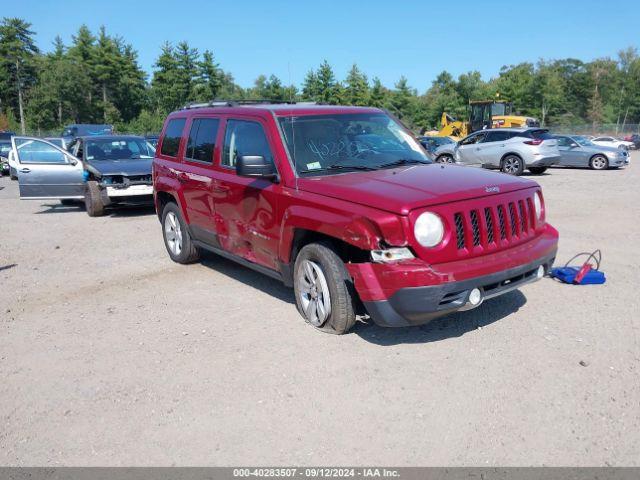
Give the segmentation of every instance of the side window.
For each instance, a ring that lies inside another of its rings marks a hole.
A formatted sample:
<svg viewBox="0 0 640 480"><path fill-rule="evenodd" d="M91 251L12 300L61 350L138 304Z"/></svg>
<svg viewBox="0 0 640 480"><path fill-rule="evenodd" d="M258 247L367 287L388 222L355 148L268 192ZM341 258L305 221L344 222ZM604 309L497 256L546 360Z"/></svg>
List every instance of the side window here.
<svg viewBox="0 0 640 480"><path fill-rule="evenodd" d="M221 164L224 166L235 168L236 160L238 156L253 155L258 156L262 156L268 161L273 162L273 157L265 133L261 124L253 121L235 120L228 120L225 135L222 160Z"/></svg>
<svg viewBox="0 0 640 480"><path fill-rule="evenodd" d="M468 145L473 144L477 142L479 137L479 134L476 134L469 136L464 139L461 141L461 145Z"/></svg>
<svg viewBox="0 0 640 480"><path fill-rule="evenodd" d="M511 138L511 134L509 132L503 131L499 131L495 132L489 132L487 133L487 137L484 141L484 143L494 142L505 141Z"/></svg>
<svg viewBox="0 0 640 480"><path fill-rule="evenodd" d="M16 147L19 163L24 164L66 164L67 162L66 155L60 150L42 141L27 139L21 139L16 141Z"/></svg>
<svg viewBox="0 0 640 480"><path fill-rule="evenodd" d="M185 157L189 159L210 163L213 163L213 155L219 124L219 119L203 118L193 120L191 127Z"/></svg>
<svg viewBox="0 0 640 480"><path fill-rule="evenodd" d="M182 118L180 119L174 119L169 121L162 141L161 154L173 157L177 156L179 148L181 136L185 125L186 119Z"/></svg>
<svg viewBox="0 0 640 480"><path fill-rule="evenodd" d="M557 137L558 145L558 146L563 147L568 147L572 143L569 137Z"/></svg>

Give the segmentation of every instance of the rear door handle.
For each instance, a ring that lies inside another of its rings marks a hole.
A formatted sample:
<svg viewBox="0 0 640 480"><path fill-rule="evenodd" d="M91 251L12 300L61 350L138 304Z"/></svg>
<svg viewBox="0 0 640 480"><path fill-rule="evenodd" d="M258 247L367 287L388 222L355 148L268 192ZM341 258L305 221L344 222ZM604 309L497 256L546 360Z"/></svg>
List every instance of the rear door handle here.
<svg viewBox="0 0 640 480"><path fill-rule="evenodd" d="M23 168L19 171L22 173L29 173L31 170L30 169L25 167L26 168Z"/></svg>
<svg viewBox="0 0 640 480"><path fill-rule="evenodd" d="M188 181L189 179L188 175L185 173L181 172L177 174L177 178L179 182L184 183Z"/></svg>

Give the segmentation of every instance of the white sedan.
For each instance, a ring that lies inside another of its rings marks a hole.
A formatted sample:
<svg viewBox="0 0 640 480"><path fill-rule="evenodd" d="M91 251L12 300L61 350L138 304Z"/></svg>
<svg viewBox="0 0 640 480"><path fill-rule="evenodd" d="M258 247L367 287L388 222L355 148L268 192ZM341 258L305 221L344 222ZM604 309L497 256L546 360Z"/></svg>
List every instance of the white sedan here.
<svg viewBox="0 0 640 480"><path fill-rule="evenodd" d="M607 136L603 136L601 137L596 137L591 140L591 142L597 145L619 148L627 150L634 147L634 143L626 141L617 139L613 137Z"/></svg>

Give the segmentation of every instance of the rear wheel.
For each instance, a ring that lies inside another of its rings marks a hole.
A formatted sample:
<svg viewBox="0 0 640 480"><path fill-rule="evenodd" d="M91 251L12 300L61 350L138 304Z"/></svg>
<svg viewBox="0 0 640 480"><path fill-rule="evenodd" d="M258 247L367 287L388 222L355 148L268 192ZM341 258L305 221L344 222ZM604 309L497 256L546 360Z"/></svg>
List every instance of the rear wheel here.
<svg viewBox="0 0 640 480"><path fill-rule="evenodd" d="M164 207L162 215L162 224L164 243L171 259L177 263L186 264L199 260L199 251L192 240L179 208L175 203L171 202Z"/></svg>
<svg viewBox="0 0 640 480"><path fill-rule="evenodd" d="M301 314L310 325L327 333L344 334L355 324L356 318L354 306L355 301L348 273L343 262L333 250L330 244L322 242L309 244L302 248L296 259L294 267L294 288L297 308Z"/></svg>
<svg viewBox="0 0 640 480"><path fill-rule="evenodd" d="M449 154L442 154L436 158L436 163L451 163L449 164L455 163L454 160L454 158Z"/></svg>
<svg viewBox="0 0 640 480"><path fill-rule="evenodd" d="M524 163L521 158L516 155L508 155L501 161L501 171L505 173L518 176L522 174L524 170Z"/></svg>
<svg viewBox="0 0 640 480"><path fill-rule="evenodd" d="M547 167L529 167L529 171L534 174L540 174L544 173L547 169Z"/></svg>
<svg viewBox="0 0 640 480"><path fill-rule="evenodd" d="M608 168L608 160L605 156L601 155L596 155L590 159L590 168L596 170L603 170Z"/></svg>
<svg viewBox="0 0 640 480"><path fill-rule="evenodd" d="M104 206L101 197L100 189L96 181L89 181L86 185L84 202L86 211L89 216L93 217L100 216L104 215Z"/></svg>

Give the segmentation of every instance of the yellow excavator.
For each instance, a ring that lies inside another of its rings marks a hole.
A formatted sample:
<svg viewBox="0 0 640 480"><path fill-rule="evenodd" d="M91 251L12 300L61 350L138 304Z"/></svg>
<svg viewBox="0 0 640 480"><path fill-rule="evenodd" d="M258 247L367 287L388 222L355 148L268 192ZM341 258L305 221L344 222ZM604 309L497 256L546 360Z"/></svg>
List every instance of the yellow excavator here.
<svg viewBox="0 0 640 480"><path fill-rule="evenodd" d="M487 100L483 101L469 101L469 121L458 120L445 112L443 112L441 120L441 129L433 136L446 136L459 139L479 130L494 128L525 127L532 127L539 126L539 121L535 118L516 115L513 115L513 103L499 100Z"/></svg>

